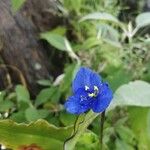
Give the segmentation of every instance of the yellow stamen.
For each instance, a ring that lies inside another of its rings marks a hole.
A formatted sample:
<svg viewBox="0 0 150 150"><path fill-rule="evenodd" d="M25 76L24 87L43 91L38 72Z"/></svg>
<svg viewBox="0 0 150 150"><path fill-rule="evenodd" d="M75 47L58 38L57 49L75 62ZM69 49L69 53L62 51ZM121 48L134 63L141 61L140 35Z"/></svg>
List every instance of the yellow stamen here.
<svg viewBox="0 0 150 150"><path fill-rule="evenodd" d="M88 96L90 97L94 97L96 95L93 93L89 93Z"/></svg>
<svg viewBox="0 0 150 150"><path fill-rule="evenodd" d="M86 91L90 89L89 88L88 86L85 86L85 89Z"/></svg>
<svg viewBox="0 0 150 150"><path fill-rule="evenodd" d="M98 91L99 90L97 86L94 86L94 91Z"/></svg>

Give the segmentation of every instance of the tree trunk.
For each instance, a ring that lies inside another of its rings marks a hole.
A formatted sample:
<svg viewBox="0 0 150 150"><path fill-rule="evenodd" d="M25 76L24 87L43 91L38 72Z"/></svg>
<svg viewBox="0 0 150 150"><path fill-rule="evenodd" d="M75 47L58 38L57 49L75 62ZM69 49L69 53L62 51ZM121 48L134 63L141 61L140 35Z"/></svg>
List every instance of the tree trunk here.
<svg viewBox="0 0 150 150"><path fill-rule="evenodd" d="M14 15L11 10L10 0L0 0L0 54L4 64L0 66L0 84L1 82L0 89L4 88L9 83L20 83L20 81L25 84L27 84L27 86L34 96L38 91L38 86L35 81L42 79L49 78L51 74L51 64L48 60L46 52L44 49L43 45L40 41L39 43L38 34L40 31L44 31L52 28L59 24L60 24L60 19L55 13L51 13L46 10L52 10L52 12L57 12L56 7L56 1L50 0L28 0L22 9L18 13ZM8 71L4 79L4 72ZM7 83L4 82L7 81Z"/></svg>

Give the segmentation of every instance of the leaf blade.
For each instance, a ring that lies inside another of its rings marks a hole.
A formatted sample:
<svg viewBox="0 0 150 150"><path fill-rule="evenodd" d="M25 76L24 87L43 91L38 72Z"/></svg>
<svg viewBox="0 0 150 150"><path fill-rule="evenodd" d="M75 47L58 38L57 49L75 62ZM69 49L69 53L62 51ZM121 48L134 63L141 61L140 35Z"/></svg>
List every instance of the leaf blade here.
<svg viewBox="0 0 150 150"><path fill-rule="evenodd" d="M17 148L24 145L28 145L35 144L40 147L44 150L54 149L58 150L62 149L63 145L63 143L67 137L71 134L72 130L72 127L57 128L57 127L41 119L37 121L29 124L19 124L14 122L10 120L4 120L0 121L0 135L2 135L0 138L0 142L5 145L9 147L15 149L19 149Z"/></svg>

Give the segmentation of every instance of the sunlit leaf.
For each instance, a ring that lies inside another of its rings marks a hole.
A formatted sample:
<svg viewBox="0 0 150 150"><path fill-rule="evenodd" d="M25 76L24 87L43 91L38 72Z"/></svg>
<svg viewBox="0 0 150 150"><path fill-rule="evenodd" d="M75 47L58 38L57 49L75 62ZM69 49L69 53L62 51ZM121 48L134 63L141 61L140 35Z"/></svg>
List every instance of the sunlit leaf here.
<svg viewBox="0 0 150 150"><path fill-rule="evenodd" d="M112 107L114 108L116 106L133 106L146 107L150 107L150 84L144 81L136 80L138 81L134 81L127 84L125 84L119 87L116 91L114 95L113 103L110 108Z"/></svg>
<svg viewBox="0 0 150 150"><path fill-rule="evenodd" d="M5 145L9 148L11 148L15 150L17 150L22 146L29 146L34 144L35 145L41 148L41 150L59 150L63 149L63 144L67 137L69 137L72 131L72 127L58 128L51 124L43 120L39 120L33 123L27 124L23 124L25 123L18 124L12 121L8 120L2 120L4 121L0 121L0 143Z"/></svg>
<svg viewBox="0 0 150 150"><path fill-rule="evenodd" d="M143 13L137 16L136 19L136 24L138 28L144 27L148 25L150 25L150 12L147 12Z"/></svg>
<svg viewBox="0 0 150 150"><path fill-rule="evenodd" d="M80 21L90 20L94 20L107 21L113 22L119 25L121 24L117 18L108 13L102 12L94 12L96 13L92 13L87 15L83 17L82 17Z"/></svg>
<svg viewBox="0 0 150 150"><path fill-rule="evenodd" d="M41 38L46 40L53 46L59 50L66 51L67 50L66 47L65 42L65 38L62 36L58 34L50 32L44 32L46 33L41 33Z"/></svg>

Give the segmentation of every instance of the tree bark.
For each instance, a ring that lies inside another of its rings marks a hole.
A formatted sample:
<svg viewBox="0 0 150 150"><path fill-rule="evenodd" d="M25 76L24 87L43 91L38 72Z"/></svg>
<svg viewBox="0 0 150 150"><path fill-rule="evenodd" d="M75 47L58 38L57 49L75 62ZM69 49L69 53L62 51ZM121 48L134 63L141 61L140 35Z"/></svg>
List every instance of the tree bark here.
<svg viewBox="0 0 150 150"><path fill-rule="evenodd" d="M38 37L38 33L52 28L61 23L60 18L54 12L57 12L56 5L56 1L48 0L28 0L22 9L18 13L14 15L11 10L10 0L0 0L0 54L2 59L5 66L0 66L0 76L3 76L5 71L1 71L5 68L8 71L11 78L11 82L19 83L25 81L29 89L33 95L37 94L39 88L36 81L42 79L49 78L51 74L51 64L48 60L46 52L44 49L43 44L39 41ZM6 84L4 83L5 79L1 77L0 82L1 83L0 88L4 88ZM49 8L54 13L49 12ZM8 75L6 79L7 81Z"/></svg>

